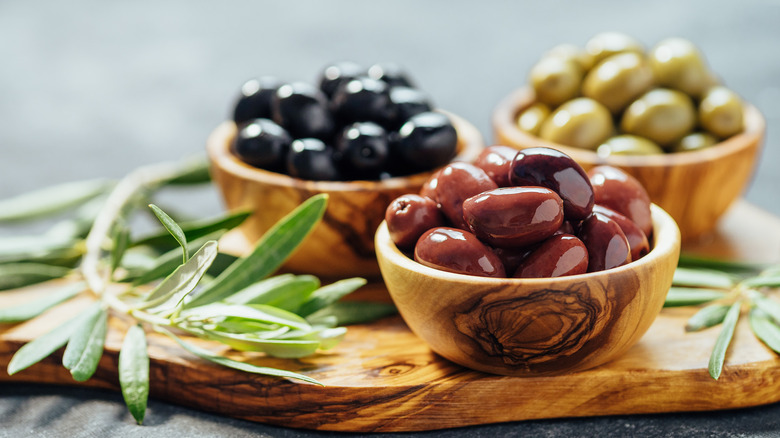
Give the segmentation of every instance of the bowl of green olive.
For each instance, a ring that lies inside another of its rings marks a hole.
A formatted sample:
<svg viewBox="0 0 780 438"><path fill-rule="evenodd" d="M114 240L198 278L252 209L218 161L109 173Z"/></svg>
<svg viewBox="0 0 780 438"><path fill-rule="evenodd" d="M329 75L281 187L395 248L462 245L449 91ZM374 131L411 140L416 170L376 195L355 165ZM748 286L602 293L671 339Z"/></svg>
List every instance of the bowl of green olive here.
<svg viewBox="0 0 780 438"><path fill-rule="evenodd" d="M680 38L666 38L648 50L641 42L628 35L616 32L603 32L591 38L583 48L567 44L554 47L533 66L529 74L529 84L512 92L497 105L492 116L495 143L522 149L532 147L548 147L558 149L569 155L586 169L605 164L621 168L641 182L652 199L676 220L686 241L698 238L713 231L719 218L745 190L754 172L765 133L765 119L755 107L743 101L738 94L721 84L698 48L690 41Z"/></svg>

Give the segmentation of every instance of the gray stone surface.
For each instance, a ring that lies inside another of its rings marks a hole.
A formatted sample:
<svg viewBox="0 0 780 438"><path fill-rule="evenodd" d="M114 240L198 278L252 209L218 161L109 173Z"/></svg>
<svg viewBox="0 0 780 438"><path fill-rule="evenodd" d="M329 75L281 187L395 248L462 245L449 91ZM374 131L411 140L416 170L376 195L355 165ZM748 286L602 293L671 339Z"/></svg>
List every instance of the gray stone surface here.
<svg viewBox="0 0 780 438"><path fill-rule="evenodd" d="M489 140L491 109L505 94L524 83L528 69L543 51L559 42L581 43L600 30L623 30L650 44L671 34L690 38L704 50L710 63L727 84L763 111L769 126L764 155L747 199L779 215L780 155L775 143L780 122L780 3L773 1L740 1L569 2L363 1L265 1L189 2L182 0L144 0L132 2L3 0L0 4L0 198L57 182L102 176L118 178L142 164L201 153L207 133L225 117L241 82L255 75L271 74L291 80L311 80L325 62L348 59L366 64L388 60L403 63L439 105L471 120ZM205 414L152 400L146 427L134 427L117 394L89 389L17 384L0 386L0 436L90 436L322 436L326 434L271 427ZM631 416L522 422L422 434L426 436L771 436L780 433L780 406L772 406L716 413ZM212 190L170 197L202 216L221 208Z"/></svg>

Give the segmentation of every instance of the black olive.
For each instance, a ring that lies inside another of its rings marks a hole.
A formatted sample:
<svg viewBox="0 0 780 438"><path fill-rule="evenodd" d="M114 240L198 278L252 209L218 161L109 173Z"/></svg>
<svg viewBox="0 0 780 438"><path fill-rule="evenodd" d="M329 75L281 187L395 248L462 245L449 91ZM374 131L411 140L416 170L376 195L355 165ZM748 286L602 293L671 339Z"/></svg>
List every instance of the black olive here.
<svg viewBox="0 0 780 438"><path fill-rule="evenodd" d="M241 92L234 107L233 120L238 124L260 118L270 119L272 116L271 101L278 88L283 85L283 81L271 76L264 76L257 79L248 80L241 88Z"/></svg>
<svg viewBox="0 0 780 438"><path fill-rule="evenodd" d="M389 92L389 96L390 104L395 108L389 112L393 115L389 128L396 129L414 115L424 112L428 112L433 109L429 98L427 94L418 89L402 86L393 86Z"/></svg>
<svg viewBox="0 0 780 438"><path fill-rule="evenodd" d="M398 130L398 142L395 146L402 160L411 168L418 170L428 170L444 165L454 157L457 146L457 133L449 118L444 114L433 112L423 112L412 117Z"/></svg>
<svg viewBox="0 0 780 438"><path fill-rule="evenodd" d="M366 77L360 77L346 82L341 83L334 93L331 102L331 107L335 116L341 124L345 125L360 121L371 121L384 125L394 117L390 112L394 109L390 104L388 87L386 83Z"/></svg>
<svg viewBox="0 0 780 438"><path fill-rule="evenodd" d="M326 66L320 74L318 81L320 89L329 99L341 83L367 74L366 69L356 63L349 61L343 61Z"/></svg>
<svg viewBox="0 0 780 438"><path fill-rule="evenodd" d="M254 121L241 125L232 147L235 154L243 161L253 166L273 171L283 171L285 159L293 139L286 130L269 119L255 119Z"/></svg>
<svg viewBox="0 0 780 438"><path fill-rule="evenodd" d="M397 86L414 87L413 82L405 70L397 64L393 63L379 63L371 66L368 70L368 76L374 79L384 81L390 86Z"/></svg>
<svg viewBox="0 0 780 438"><path fill-rule="evenodd" d="M327 100L324 94L312 85L301 82L282 85L275 94L272 103L273 120L289 131L294 138L301 138L314 137L325 141L329 141L334 131L333 118L328 108Z"/></svg>
<svg viewBox="0 0 780 438"><path fill-rule="evenodd" d="M337 166L334 154L334 150L318 139L312 138L304 138L293 141L287 157L287 170L290 175L297 178L312 180L340 180L341 176Z"/></svg>
<svg viewBox="0 0 780 438"><path fill-rule="evenodd" d="M341 167L345 177L349 179L378 179L381 171L384 167L389 153L389 146L386 132L382 127L372 122L357 122L345 127L336 143L336 148L341 157Z"/></svg>

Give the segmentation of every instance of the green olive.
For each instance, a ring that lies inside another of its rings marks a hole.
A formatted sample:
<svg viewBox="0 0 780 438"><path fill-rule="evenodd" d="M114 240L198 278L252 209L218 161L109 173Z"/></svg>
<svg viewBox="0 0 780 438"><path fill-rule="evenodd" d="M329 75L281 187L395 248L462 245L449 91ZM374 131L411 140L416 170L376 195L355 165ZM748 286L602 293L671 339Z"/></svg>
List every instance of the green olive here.
<svg viewBox="0 0 780 438"><path fill-rule="evenodd" d="M579 92L583 74L581 69L574 63L570 61L555 57L547 57L542 59L531 69L530 76L530 82L536 94L536 99L540 102L547 104L554 107L577 96Z"/></svg>
<svg viewBox="0 0 780 438"><path fill-rule="evenodd" d="M657 82L660 86L677 89L693 97L699 97L711 83L711 75L701 54L694 44L684 38L668 38L658 43L649 53L648 60Z"/></svg>
<svg viewBox="0 0 780 438"><path fill-rule="evenodd" d="M537 102L532 105L521 112L519 114L517 118L517 125L520 129L533 135L538 135L543 122L550 114L551 110L547 105Z"/></svg>
<svg viewBox="0 0 780 438"><path fill-rule="evenodd" d="M577 98L563 104L550 115L543 123L540 133L542 138L560 144L593 150L611 136L613 129L612 117L608 109L593 99L587 98Z"/></svg>
<svg viewBox="0 0 780 438"><path fill-rule="evenodd" d="M583 95L594 99L605 105L613 114L617 114L621 111L632 101L652 87L653 83L653 73L642 56L632 52L627 52L608 57L595 66L585 77L582 89Z"/></svg>
<svg viewBox="0 0 780 438"><path fill-rule="evenodd" d="M559 44L545 53L544 57L557 57L574 62L581 68L583 72L586 72L592 68L594 64L593 57L583 49L573 44Z"/></svg>
<svg viewBox="0 0 780 438"><path fill-rule="evenodd" d="M642 55L644 54L644 48L640 42L634 38L626 34L619 32L603 32L592 37L586 44L585 48L586 52L592 56L595 64L608 57L619 53L632 52Z"/></svg>
<svg viewBox="0 0 780 438"><path fill-rule="evenodd" d="M603 157L611 155L648 155L663 154L664 150L659 146L653 142L645 138L632 135L619 135L610 138L598 147L597 151L598 155Z"/></svg>
<svg viewBox="0 0 780 438"><path fill-rule="evenodd" d="M713 134L721 138L726 138L743 131L743 105L738 95L732 91L722 86L716 86L708 90L704 95L699 105L699 122L702 127Z"/></svg>
<svg viewBox="0 0 780 438"><path fill-rule="evenodd" d="M621 129L626 133L645 137L664 147L670 145L684 136L692 130L696 122L696 114L692 100L684 93L674 90L659 88L648 92L629 105L623 115L621 122Z"/></svg>
<svg viewBox="0 0 780 438"><path fill-rule="evenodd" d="M712 134L704 132L695 132L685 136L673 144L670 150L672 152L680 152L693 151L706 148L715 144L718 143L718 139Z"/></svg>

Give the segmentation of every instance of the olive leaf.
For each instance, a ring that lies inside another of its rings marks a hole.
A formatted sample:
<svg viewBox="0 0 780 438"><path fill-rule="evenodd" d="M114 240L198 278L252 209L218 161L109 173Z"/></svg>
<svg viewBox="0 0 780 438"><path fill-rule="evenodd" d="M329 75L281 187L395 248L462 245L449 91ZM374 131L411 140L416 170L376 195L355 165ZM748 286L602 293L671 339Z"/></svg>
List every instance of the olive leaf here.
<svg viewBox="0 0 780 438"><path fill-rule="evenodd" d="M735 282L732 276L722 272L706 269L698 269L678 267L675 272L673 278L673 286L698 287L720 289L729 289L734 286Z"/></svg>
<svg viewBox="0 0 780 438"><path fill-rule="evenodd" d="M702 308L687 321L685 328L687 332L697 331L717 325L723 322L730 307L729 305L714 304Z"/></svg>
<svg viewBox="0 0 780 438"><path fill-rule="evenodd" d="M191 185L207 183L211 181L209 170L209 164L208 160L202 157L196 157L186 161L181 165L177 171L161 182L160 186L168 186Z"/></svg>
<svg viewBox="0 0 780 438"><path fill-rule="evenodd" d="M112 182L100 179L67 183L40 189L0 201L0 222L12 222L35 219L55 214L77 206L97 196L106 192L113 186Z"/></svg>
<svg viewBox="0 0 780 438"><path fill-rule="evenodd" d="M110 261L111 271L114 272L120 264L130 243L130 231L124 223L118 223L113 234L112 242L113 244L110 254Z"/></svg>
<svg viewBox="0 0 780 438"><path fill-rule="evenodd" d="M743 286L751 288L757 288L766 287L775 288L780 287L780 274L776 274L774 275L753 277L745 280L741 283Z"/></svg>
<svg viewBox="0 0 780 438"><path fill-rule="evenodd" d="M211 219L178 224L178 225L187 241L192 241L218 231L230 230L244 222L252 213L245 211L240 211L221 216ZM132 243L132 246L138 246L145 245L166 250L178 247L177 240L166 230L142 238Z"/></svg>
<svg viewBox="0 0 780 438"><path fill-rule="evenodd" d="M309 315L307 319L310 323L314 323L318 321L326 321L326 318L331 317L335 318L335 325L346 325L366 323L377 319L396 314L397 310L393 304L377 302L347 301L340 301L323 308Z"/></svg>
<svg viewBox="0 0 780 438"><path fill-rule="evenodd" d="M0 308L0 323L11 323L25 321L33 318L53 307L74 297L85 290L86 285L82 282L80 282L63 287L36 300L18 305L13 307Z"/></svg>
<svg viewBox="0 0 780 438"><path fill-rule="evenodd" d="M30 262L36 262L45 264L49 260L55 260L64 258L75 251L80 255L83 254L83 248L77 248L80 240L67 237L51 237L45 234L44 235L24 236L0 237L0 264Z"/></svg>
<svg viewBox="0 0 780 438"><path fill-rule="evenodd" d="M142 273L135 277L129 276L122 281L132 281L134 286L143 285L167 276L174 272L181 264L181 252L179 248L174 248L156 257L152 265ZM231 263L237 259L237 257L223 253L218 253L217 256L207 272L217 275ZM201 248L204 244L210 240L217 240L223 235L225 231L221 230L195 240L188 244L188 258L193 256L196 251L195 248ZM145 247L135 247L138 248L147 248Z"/></svg>
<svg viewBox="0 0 780 438"><path fill-rule="evenodd" d="M123 397L130 412L138 424L142 424L145 416L149 392L149 360L145 332L140 325L135 325L130 328L125 336L119 355L118 365L119 379Z"/></svg>
<svg viewBox="0 0 780 438"><path fill-rule="evenodd" d="M680 254L678 266L688 268L703 268L712 271L718 271L737 274L756 273L767 267L764 264L744 262L729 260L724 260L708 257L689 254Z"/></svg>
<svg viewBox="0 0 780 438"><path fill-rule="evenodd" d="M36 263L11 263L7 264L0 264L0 291L5 290L18 288L64 277L70 273L71 269L66 267Z"/></svg>
<svg viewBox="0 0 780 438"><path fill-rule="evenodd" d="M749 314L749 323L752 331L764 344L775 352L780 353L780 329L773 320L764 312L759 309L753 308Z"/></svg>
<svg viewBox="0 0 780 438"><path fill-rule="evenodd" d="M302 316L306 317L319 310L334 303L343 297L363 286L368 282L362 278L351 278L349 279L341 280L325 286L312 293L308 300L298 309L297 313Z"/></svg>
<svg viewBox="0 0 780 438"><path fill-rule="evenodd" d="M740 313L742 301L738 301L731 305L723 321L723 327L717 339L710 357L708 369L711 377L716 380L720 377L725 359L725 356L732 338Z"/></svg>
<svg viewBox="0 0 780 438"><path fill-rule="evenodd" d="M728 294L724 290L716 289L681 287L671 287L667 294L666 299L664 303L664 307L674 307L696 305L706 303L715 300L724 298Z"/></svg>
<svg viewBox="0 0 780 438"><path fill-rule="evenodd" d="M308 275L295 276L291 274L287 274L262 280L228 297L223 301L233 304L264 304L295 312L320 285L320 281L316 277Z"/></svg>
<svg viewBox="0 0 780 438"><path fill-rule="evenodd" d="M780 303L767 297L760 293L754 291L748 295L751 301L751 302L767 315L776 321L780 322Z"/></svg>
<svg viewBox="0 0 780 438"><path fill-rule="evenodd" d="M183 259L182 263L186 263L189 255L187 244L187 239L181 227L167 214L160 208L153 204L149 204L149 207L170 234L180 245L183 253Z"/></svg>
<svg viewBox="0 0 780 438"><path fill-rule="evenodd" d="M250 334L223 332L218 331L193 329L192 332L198 334L204 338L218 341L229 346L238 351L245 351L262 352L274 357L283 358L299 358L311 355L320 347L321 341L314 339L287 339L283 340L275 339L269 339L257 337Z"/></svg>
<svg viewBox="0 0 780 438"><path fill-rule="evenodd" d="M312 327L306 320L297 314L274 307L260 304L246 305L240 305L220 303L213 303L207 305L186 309L179 313L180 320L185 320L189 322L197 321L204 322L212 322L226 318L238 319L268 324L274 324L304 330L308 330Z"/></svg>
<svg viewBox="0 0 780 438"><path fill-rule="evenodd" d="M74 379L81 382L87 380L93 375L97 368L100 359L103 353L103 348L107 331L107 312L102 309L90 317L81 321L75 329L69 340L63 356L63 366L70 371Z"/></svg>

